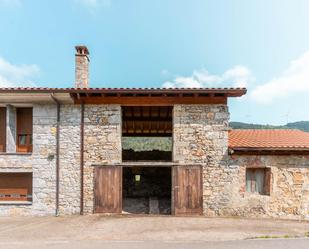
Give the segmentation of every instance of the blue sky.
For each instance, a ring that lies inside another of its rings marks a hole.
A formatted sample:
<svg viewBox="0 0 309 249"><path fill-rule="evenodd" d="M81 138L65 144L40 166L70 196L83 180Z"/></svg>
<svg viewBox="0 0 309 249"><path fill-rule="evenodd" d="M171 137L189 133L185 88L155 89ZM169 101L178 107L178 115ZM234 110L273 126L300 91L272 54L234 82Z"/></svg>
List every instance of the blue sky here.
<svg viewBox="0 0 309 249"><path fill-rule="evenodd" d="M86 44L90 50L91 66L91 87L159 87L163 86L180 87L208 87L247 86L248 94L242 98L229 100L231 120L259 123L281 124L299 120L309 120L309 14L309 1L305 0L174 0L61 0L48 1L36 0L0 0L0 86L29 86L72 87L74 80L74 45L79 44Z"/></svg>

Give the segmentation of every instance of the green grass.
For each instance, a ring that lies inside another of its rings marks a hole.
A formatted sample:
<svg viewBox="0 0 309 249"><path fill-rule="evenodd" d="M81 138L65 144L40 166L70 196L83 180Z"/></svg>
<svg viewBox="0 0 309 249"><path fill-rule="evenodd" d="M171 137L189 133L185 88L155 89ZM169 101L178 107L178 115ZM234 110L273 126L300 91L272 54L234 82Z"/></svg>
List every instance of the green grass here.
<svg viewBox="0 0 309 249"><path fill-rule="evenodd" d="M298 238L301 236L291 235L261 235L263 236L259 236L248 238L251 239L275 239L286 238L284 239L293 238ZM309 237L309 233L308 231L305 235L305 237Z"/></svg>

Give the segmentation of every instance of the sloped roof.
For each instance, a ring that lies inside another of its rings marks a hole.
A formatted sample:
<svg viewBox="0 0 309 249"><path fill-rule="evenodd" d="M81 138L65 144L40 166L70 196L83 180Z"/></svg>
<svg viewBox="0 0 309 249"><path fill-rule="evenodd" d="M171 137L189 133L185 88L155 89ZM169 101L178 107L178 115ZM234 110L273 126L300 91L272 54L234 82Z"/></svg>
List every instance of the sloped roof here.
<svg viewBox="0 0 309 249"><path fill-rule="evenodd" d="M59 88L37 87L4 87L0 89L0 93L3 92L58 92L81 93L93 93L97 92L110 93L131 93L135 92L142 93L220 93L227 94L228 97L238 97L243 95L247 92L246 88Z"/></svg>
<svg viewBox="0 0 309 249"><path fill-rule="evenodd" d="M304 131L288 129L284 130L284 129L281 130L277 129L271 130L241 129L237 129L229 131L229 148L234 150L241 149L246 149L277 150L309 150L309 133Z"/></svg>
<svg viewBox="0 0 309 249"><path fill-rule="evenodd" d="M17 87L15 88L0 88L0 103L13 103L18 102L29 103L46 101L50 101L52 95L61 102L81 104L110 104L133 105L149 104L150 105L162 105L185 104L227 104L227 99L230 97L239 97L246 94L246 88L57 88L35 87L24 88L22 87Z"/></svg>

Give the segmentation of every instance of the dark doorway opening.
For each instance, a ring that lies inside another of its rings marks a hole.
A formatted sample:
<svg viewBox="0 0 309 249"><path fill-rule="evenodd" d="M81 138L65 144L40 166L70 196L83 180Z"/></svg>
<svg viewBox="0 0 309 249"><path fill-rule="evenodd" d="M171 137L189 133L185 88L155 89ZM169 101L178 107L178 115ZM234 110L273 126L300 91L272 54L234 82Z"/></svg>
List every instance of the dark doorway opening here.
<svg viewBox="0 0 309 249"><path fill-rule="evenodd" d="M123 167L123 212L127 213L138 214L171 214L171 190L172 186L171 175L171 167L153 167L149 166L145 167L139 167L136 166L132 167Z"/></svg>

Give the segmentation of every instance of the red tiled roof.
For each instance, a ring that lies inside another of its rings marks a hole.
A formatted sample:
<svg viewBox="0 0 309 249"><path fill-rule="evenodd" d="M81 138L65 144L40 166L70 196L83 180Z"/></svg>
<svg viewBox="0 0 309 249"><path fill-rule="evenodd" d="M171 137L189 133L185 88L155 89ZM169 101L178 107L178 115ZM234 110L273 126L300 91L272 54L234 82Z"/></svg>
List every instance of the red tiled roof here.
<svg viewBox="0 0 309 249"><path fill-rule="evenodd" d="M243 148L252 149L266 149L279 150L300 149L309 150L309 133L304 131L296 130L277 130L265 130L243 129L237 129L229 131L229 147L233 149L239 149Z"/></svg>

